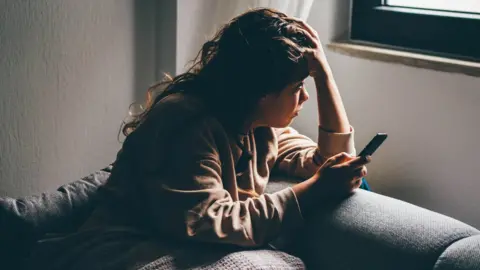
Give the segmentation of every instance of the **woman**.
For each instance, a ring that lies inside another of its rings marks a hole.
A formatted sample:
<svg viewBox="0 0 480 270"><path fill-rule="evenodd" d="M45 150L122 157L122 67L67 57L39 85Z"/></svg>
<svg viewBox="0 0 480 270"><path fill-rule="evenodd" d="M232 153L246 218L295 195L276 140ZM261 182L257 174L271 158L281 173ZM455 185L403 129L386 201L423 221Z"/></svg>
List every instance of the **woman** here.
<svg viewBox="0 0 480 270"><path fill-rule="evenodd" d="M244 247L255 247L267 245L293 229L298 229L325 200L349 194L360 185L370 158L354 157L353 129L350 125L337 88L316 32L306 23L271 9L253 9L231 20L209 41L205 43L192 67L187 72L152 87L149 92L146 110L122 128L126 139L114 165L111 175L103 190L106 200L95 211L75 236L69 236L71 245L65 239L49 242L50 246L62 247L61 259L50 260L50 268L68 268L67 258L78 258L70 264L85 264L89 260L107 259L104 252L95 253L106 239L98 240L115 230L121 231L128 227L142 235L158 236L162 240L187 241L201 244L218 243ZM315 81L318 106L319 132L317 144L289 126L309 97L303 81L311 75ZM144 251L152 248L140 248L136 251L130 250L136 236L131 236L127 242L110 251L109 259L129 258L139 264L159 255L146 256ZM307 179L290 187L269 195L264 193L270 174L276 172ZM154 98L153 93L160 89L161 93Z"/></svg>

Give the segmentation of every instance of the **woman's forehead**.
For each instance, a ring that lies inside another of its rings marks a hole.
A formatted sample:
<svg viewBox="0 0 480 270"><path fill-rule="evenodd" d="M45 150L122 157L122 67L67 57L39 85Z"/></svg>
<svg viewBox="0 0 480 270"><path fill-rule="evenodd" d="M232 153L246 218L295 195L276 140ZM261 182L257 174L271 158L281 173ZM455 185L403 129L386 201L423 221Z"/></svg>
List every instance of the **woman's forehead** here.
<svg viewBox="0 0 480 270"><path fill-rule="evenodd" d="M282 89L280 92L277 92L278 95L285 93L290 92L290 90L295 89L303 83L304 83L304 80L297 80L288 84L284 87Z"/></svg>
<svg viewBox="0 0 480 270"><path fill-rule="evenodd" d="M300 79L302 80L296 80L291 83L286 86L288 87L295 87L301 85L303 82L304 84L305 79Z"/></svg>

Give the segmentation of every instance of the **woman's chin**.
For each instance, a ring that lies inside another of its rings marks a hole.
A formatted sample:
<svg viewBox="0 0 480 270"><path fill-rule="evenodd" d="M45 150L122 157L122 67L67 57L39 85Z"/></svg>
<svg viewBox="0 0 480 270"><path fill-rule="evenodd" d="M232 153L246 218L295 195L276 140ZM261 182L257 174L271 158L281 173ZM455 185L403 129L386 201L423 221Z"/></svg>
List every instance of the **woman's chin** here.
<svg viewBox="0 0 480 270"><path fill-rule="evenodd" d="M294 121L294 117L291 118L286 120L285 123L282 124L282 128L290 126L293 121Z"/></svg>
<svg viewBox="0 0 480 270"><path fill-rule="evenodd" d="M270 125L267 125L274 128L284 128L290 126L290 125L293 121L296 115L286 118L284 118L283 121L279 121L275 123L271 123Z"/></svg>

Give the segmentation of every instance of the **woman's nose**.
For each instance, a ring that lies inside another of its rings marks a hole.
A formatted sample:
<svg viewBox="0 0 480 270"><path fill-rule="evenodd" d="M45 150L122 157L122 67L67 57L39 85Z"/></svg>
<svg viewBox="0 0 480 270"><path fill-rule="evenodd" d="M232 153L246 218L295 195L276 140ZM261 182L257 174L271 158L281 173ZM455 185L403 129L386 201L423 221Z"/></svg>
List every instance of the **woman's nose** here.
<svg viewBox="0 0 480 270"><path fill-rule="evenodd" d="M304 86L302 93L302 97L301 95L302 99L302 103L308 100L309 99L309 95L305 87Z"/></svg>

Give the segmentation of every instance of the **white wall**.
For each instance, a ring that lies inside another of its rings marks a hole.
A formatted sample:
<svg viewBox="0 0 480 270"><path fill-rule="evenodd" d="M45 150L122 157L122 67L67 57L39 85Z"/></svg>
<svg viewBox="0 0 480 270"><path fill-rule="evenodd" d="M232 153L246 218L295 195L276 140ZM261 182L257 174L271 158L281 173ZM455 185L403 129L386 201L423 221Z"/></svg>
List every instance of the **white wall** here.
<svg viewBox="0 0 480 270"><path fill-rule="evenodd" d="M182 73L190 66L190 62L196 57L204 42L211 38L221 25L231 19L230 14L235 14L236 5L236 1L226 0L228 1L218 0L177 0L177 15L178 19L177 24L177 36L176 73Z"/></svg>
<svg viewBox="0 0 480 270"><path fill-rule="evenodd" d="M177 0L159 1L151 0L155 2L156 6L155 35L155 46L154 44L156 58L155 65L155 79L159 80L163 79L165 73L172 75L176 75L177 47L177 29L179 29L177 19Z"/></svg>
<svg viewBox="0 0 480 270"><path fill-rule="evenodd" d="M0 124L0 195L21 196L53 189L61 184L72 181L106 165L113 160L120 146L116 136L121 121L126 115L128 106L154 80L155 59L153 53L154 1L114 0L28 0L22 1L0 0Z"/></svg>
<svg viewBox="0 0 480 270"><path fill-rule="evenodd" d="M333 69L337 83L341 91L349 117L356 130L356 144L359 151L376 132L387 132L390 136L374 156L369 168L369 182L375 191L404 200L453 217L480 228L480 216L477 209L480 204L480 177L478 171L480 163L478 156L480 152L480 79L458 74L452 74L355 58L326 50L328 59ZM348 8L345 1L326 0L314 2L308 21L319 33L324 44L339 35L346 29L348 20ZM295 126L311 136L315 136L316 130L312 123L316 108L315 100L311 99L308 103L303 114L295 121ZM311 80L308 85L311 94L314 94L314 87Z"/></svg>

